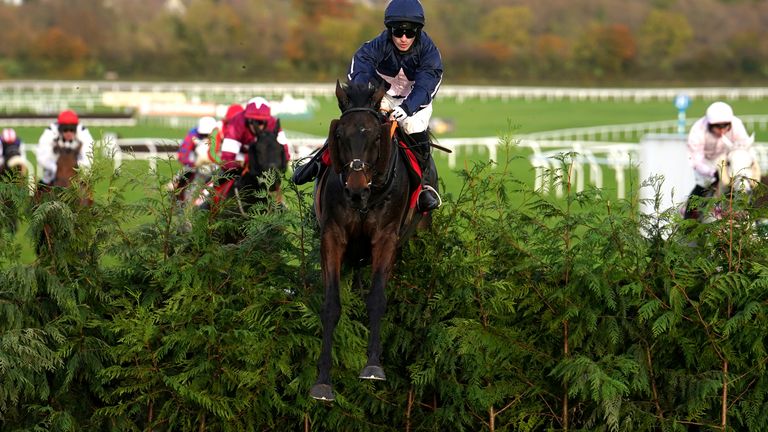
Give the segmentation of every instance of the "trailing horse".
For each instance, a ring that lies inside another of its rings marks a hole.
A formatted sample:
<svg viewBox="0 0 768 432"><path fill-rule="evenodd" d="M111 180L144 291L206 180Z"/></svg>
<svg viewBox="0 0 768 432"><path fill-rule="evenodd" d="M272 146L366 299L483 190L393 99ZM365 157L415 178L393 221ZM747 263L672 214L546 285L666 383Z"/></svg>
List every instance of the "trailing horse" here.
<svg viewBox="0 0 768 432"><path fill-rule="evenodd" d="M232 174L228 177L219 177L218 184L214 182L208 183L207 192L213 192L212 198L205 194L199 195L195 201L196 206L203 209L213 208L218 209L225 199L234 198L240 214L245 215L248 208L257 203L266 203L265 191L272 194L277 202L282 202L281 179L287 167L287 162L284 147L278 142L277 137L280 123L274 131L259 131L256 136L256 140L249 144L247 161L239 172Z"/></svg>
<svg viewBox="0 0 768 432"><path fill-rule="evenodd" d="M722 203L718 202L724 197L733 198L745 196L751 199L761 180L761 168L753 151L743 148L737 148L731 150L722 156L716 164L718 168L715 182L710 187L703 189L702 196L689 198L685 215L685 219L696 219L702 222L708 222L722 217ZM703 203L707 201L714 201L714 206L709 206ZM750 139L754 141L754 135Z"/></svg>
<svg viewBox="0 0 768 432"><path fill-rule="evenodd" d="M259 202L266 203L265 191L271 194L277 202L282 203L281 179L287 168L287 162L283 145L278 142L277 137L280 128L279 122L273 131L262 130L257 132L257 139L248 146L248 159L246 167L241 174L237 183L235 191L243 205L249 207Z"/></svg>
<svg viewBox="0 0 768 432"><path fill-rule="evenodd" d="M366 301L370 330L366 365L359 375L361 379L386 380L381 361L380 323L386 308L385 288L394 266L397 252L402 242L424 216L414 209L419 190L419 181L411 177L414 156L396 136L397 124L386 120L378 110L385 91L384 87L376 88L371 85L343 84L337 82L336 94L342 114L340 118L331 122L328 141L332 170L326 170L317 183L315 197L315 211L320 230L322 276L325 288L325 296L322 314L322 348L318 362L318 378L310 392L311 397L322 400L334 400L330 377L333 332L339 320L341 311L339 288L342 263L353 266L355 285L361 284L360 272L363 265L371 263L372 285Z"/></svg>
<svg viewBox="0 0 768 432"><path fill-rule="evenodd" d="M277 137L279 125L272 131L263 130L257 133L256 139L248 145L248 156L243 168L237 172L214 177L199 194L194 201L194 206L203 210L211 210L213 214L227 217L234 221L230 226L223 229L223 241L227 243L236 242L242 238L242 218L247 216L249 209L258 204L263 205L269 201L269 194L278 204L283 204L281 185L282 177L287 167L286 155L283 145L278 142Z"/></svg>
<svg viewBox="0 0 768 432"><path fill-rule="evenodd" d="M44 184L39 184L37 189L36 200L39 204L49 196L55 199L60 199L65 196L62 190L71 186L77 174L78 158L83 144L79 143L70 146L62 145L58 145L54 147L54 151L57 155L56 164L56 175L50 185ZM78 206L85 207L90 207L93 203L92 192L88 186L78 179L77 199ZM37 247L37 253L41 252L43 245L48 244L49 248L54 237L54 233L52 227L47 224L43 227Z"/></svg>

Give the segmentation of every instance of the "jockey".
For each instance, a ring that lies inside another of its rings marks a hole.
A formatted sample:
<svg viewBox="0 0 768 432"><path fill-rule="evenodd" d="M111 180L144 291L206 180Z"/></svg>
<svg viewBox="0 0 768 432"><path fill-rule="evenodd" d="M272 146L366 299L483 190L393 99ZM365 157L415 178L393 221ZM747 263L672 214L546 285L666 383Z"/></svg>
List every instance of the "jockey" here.
<svg viewBox="0 0 768 432"><path fill-rule="evenodd" d="M0 135L0 174L16 169L26 175L27 168L24 144L18 136L13 128L4 128Z"/></svg>
<svg viewBox="0 0 768 432"><path fill-rule="evenodd" d="M187 168L193 169L211 162L208 158L208 147L210 146L211 136L215 129L219 127L218 123L213 117L205 116L198 119L198 124L189 131L180 145L177 155L179 161ZM205 146L203 151L197 148L201 146Z"/></svg>
<svg viewBox="0 0 768 432"><path fill-rule="evenodd" d="M416 144L412 149L418 157L423 170L435 169L431 156L430 136L427 130L433 110L432 103L442 81L443 68L440 52L426 32L422 30L425 23L424 10L419 0L392 0L385 9L384 18L385 30L377 37L363 44L353 56L348 76L350 83L371 83L377 86L384 80L388 84L388 90L381 104L382 111L391 112L390 118L398 122L405 132L409 134ZM319 175L326 162L319 163L319 156L297 169L292 179L296 184L304 184ZM418 202L418 210L431 212L442 204L435 185L424 184Z"/></svg>
<svg viewBox="0 0 768 432"><path fill-rule="evenodd" d="M695 185L689 196L703 197L719 181L718 161L732 149L743 149L750 150L752 141L742 121L734 115L732 107L726 103L718 101L711 104L706 110L706 114L695 122L690 129L688 137L688 149L690 162L694 170ZM693 213L695 210L689 205L686 209L685 218L695 217Z"/></svg>
<svg viewBox="0 0 768 432"><path fill-rule="evenodd" d="M262 97L254 97L247 102L243 110L231 105L227 113L227 117L232 114L231 118L225 120L222 133L223 137L220 147L220 156L216 154L214 160L220 160L219 164L224 174L239 174L247 164L248 146L257 144L258 134L261 130L273 131L277 130L277 141L284 146L285 161L290 160L290 155L287 138L280 125L279 119L271 115L271 108L268 102ZM229 178L222 176L215 183L215 187L217 199L227 196L227 193L235 183L235 178Z"/></svg>
<svg viewBox="0 0 768 432"><path fill-rule="evenodd" d="M215 163L220 165L223 161L220 159L221 147L223 140L223 131L235 116L236 115L245 110L241 104L231 104L228 108L224 117L221 122L221 126L215 135L215 139L213 139L209 151L209 158Z"/></svg>
<svg viewBox="0 0 768 432"><path fill-rule="evenodd" d="M257 133L261 130L274 131L276 128L278 132L277 141L284 146L286 161L290 159L287 137L281 127L278 119L271 115L271 109L269 104L264 98L256 97L248 101L245 108L242 112L235 114L224 128L221 149L222 168L226 171L242 168L247 159L248 146L257 139Z"/></svg>
<svg viewBox="0 0 768 432"><path fill-rule="evenodd" d="M71 110L65 110L59 114L57 120L44 130L39 140L36 152L37 163L43 168L42 184L51 185L56 176L58 153L58 148L64 147L75 148L79 146L78 167L89 167L91 162L88 156L92 154L94 141L88 129L80 122L77 114Z"/></svg>
<svg viewBox="0 0 768 432"><path fill-rule="evenodd" d="M191 129L189 131L181 143L178 150L177 155L179 161L183 166L181 174L175 177L174 181L169 186L169 190L178 190L187 186L194 178L196 172L199 168L212 162L209 158L209 149L211 141L211 136L215 129L219 127L218 123L213 117L205 116L199 119L197 125ZM185 194L178 194L178 199L183 200Z"/></svg>

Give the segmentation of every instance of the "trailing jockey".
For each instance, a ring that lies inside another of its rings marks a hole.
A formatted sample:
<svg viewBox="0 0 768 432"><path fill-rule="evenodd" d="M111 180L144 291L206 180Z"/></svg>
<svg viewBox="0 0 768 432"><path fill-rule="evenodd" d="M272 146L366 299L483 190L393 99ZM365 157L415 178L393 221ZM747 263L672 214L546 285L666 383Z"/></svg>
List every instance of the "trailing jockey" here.
<svg viewBox="0 0 768 432"><path fill-rule="evenodd" d="M702 197L711 195L711 189L717 186L719 178L717 162L731 150L738 149L750 150L753 141L747 132L743 122L735 116L732 107L724 102L719 101L711 104L707 109L705 115L696 121L691 127L688 137L688 149L690 162L694 170L695 185L690 194L684 215L685 219L696 219L699 215L698 209L694 208L691 202L690 197Z"/></svg>
<svg viewBox="0 0 768 432"><path fill-rule="evenodd" d="M27 166L23 142L17 135L15 129L11 128L5 128L0 135L0 144L2 148L0 148L0 176L16 170L21 174L26 176L27 172Z"/></svg>
<svg viewBox="0 0 768 432"><path fill-rule="evenodd" d="M258 144L258 134L261 130L272 131L277 131L277 142L283 146L286 161L290 161L290 155L287 137L281 127L279 119L272 116L270 104L263 97L254 97L247 102L244 110L238 112L237 108L230 107L234 115L228 120L223 128L223 138L220 155L217 155L224 174L239 175L247 164L248 146ZM215 186L217 200L228 195L230 188L234 185L235 179L230 178L224 180Z"/></svg>
<svg viewBox="0 0 768 432"><path fill-rule="evenodd" d="M41 181L44 185L51 185L56 177L58 155L60 150L67 149L79 149L77 161L79 167L89 167L91 163L90 156L92 152L94 141L90 132L79 120L78 114L71 110L65 110L58 115L57 120L44 130L39 140L36 152L36 159L38 164L43 167L43 177Z"/></svg>
<svg viewBox="0 0 768 432"><path fill-rule="evenodd" d="M209 115L199 118L197 125L189 130L179 147L177 154L177 158L182 165L182 172L176 177L172 183L172 189L179 201L185 201L187 197L187 187L195 178L198 171L206 165L210 166L213 162L209 158L209 149L212 145L212 133L220 126L217 120Z"/></svg>

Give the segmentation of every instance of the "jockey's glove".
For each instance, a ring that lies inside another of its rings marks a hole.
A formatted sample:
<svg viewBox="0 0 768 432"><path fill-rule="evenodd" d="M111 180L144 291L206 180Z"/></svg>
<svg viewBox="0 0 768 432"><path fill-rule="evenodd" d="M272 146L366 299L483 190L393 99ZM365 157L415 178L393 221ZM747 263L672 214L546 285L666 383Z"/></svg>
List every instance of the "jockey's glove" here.
<svg viewBox="0 0 768 432"><path fill-rule="evenodd" d="M396 121L400 122L406 119L408 116L404 109L402 107L398 106L391 112L390 117L392 119Z"/></svg>

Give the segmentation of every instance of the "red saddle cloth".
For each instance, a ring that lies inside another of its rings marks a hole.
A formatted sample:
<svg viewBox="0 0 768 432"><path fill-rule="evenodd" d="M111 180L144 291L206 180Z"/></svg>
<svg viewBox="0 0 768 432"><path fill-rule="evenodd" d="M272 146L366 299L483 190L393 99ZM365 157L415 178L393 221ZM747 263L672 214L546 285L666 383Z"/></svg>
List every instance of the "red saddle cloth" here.
<svg viewBox="0 0 768 432"><path fill-rule="evenodd" d="M411 149L400 135L405 133L398 127L396 135L394 132L395 127L393 127L393 134L398 143L398 147L405 157L410 170L409 169L410 187L411 191L409 203L409 208L414 209L417 204L419 195L422 189L422 181L423 173L415 155ZM394 121L393 125L397 125Z"/></svg>

